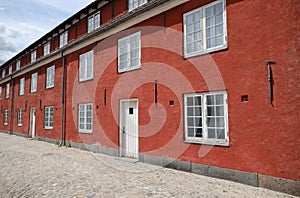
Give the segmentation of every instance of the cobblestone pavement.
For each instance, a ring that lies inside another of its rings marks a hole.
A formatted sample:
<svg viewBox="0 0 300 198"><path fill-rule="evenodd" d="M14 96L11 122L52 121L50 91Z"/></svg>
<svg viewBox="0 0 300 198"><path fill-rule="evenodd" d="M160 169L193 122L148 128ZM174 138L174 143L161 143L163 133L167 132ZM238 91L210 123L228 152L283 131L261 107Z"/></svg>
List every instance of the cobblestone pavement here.
<svg viewBox="0 0 300 198"><path fill-rule="evenodd" d="M56 145L1 133L0 134L0 197L273 197L293 197L285 194L232 182L179 171L163 168L142 163L115 157L103 155L71 148L59 147Z"/></svg>

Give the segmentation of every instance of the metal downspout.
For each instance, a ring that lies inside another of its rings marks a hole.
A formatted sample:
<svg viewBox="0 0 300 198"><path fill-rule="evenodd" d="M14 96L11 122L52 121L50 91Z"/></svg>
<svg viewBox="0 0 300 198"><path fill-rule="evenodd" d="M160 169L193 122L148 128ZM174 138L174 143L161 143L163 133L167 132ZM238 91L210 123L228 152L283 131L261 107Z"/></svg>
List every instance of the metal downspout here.
<svg viewBox="0 0 300 198"><path fill-rule="evenodd" d="M62 75L62 104L61 119L60 136L60 141L59 146L61 146L65 145L65 91L66 71L65 58L62 50L61 54L62 62L62 70L63 68Z"/></svg>
<svg viewBox="0 0 300 198"><path fill-rule="evenodd" d="M10 127L9 134L12 135L13 133L13 117L14 109L13 111L14 107L14 80L15 79L11 78L12 82L12 94L10 106Z"/></svg>

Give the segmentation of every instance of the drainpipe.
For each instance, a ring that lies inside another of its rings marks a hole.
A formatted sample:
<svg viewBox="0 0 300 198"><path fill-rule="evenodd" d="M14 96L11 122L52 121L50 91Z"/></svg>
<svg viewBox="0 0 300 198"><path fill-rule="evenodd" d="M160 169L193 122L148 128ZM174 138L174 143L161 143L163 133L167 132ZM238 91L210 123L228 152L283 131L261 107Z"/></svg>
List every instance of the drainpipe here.
<svg viewBox="0 0 300 198"><path fill-rule="evenodd" d="M62 104L61 119L60 136L60 141L59 146L61 146L65 145L65 92L66 76L66 71L65 58L62 50L61 54L62 62L62 69L63 67L62 76Z"/></svg>
<svg viewBox="0 0 300 198"><path fill-rule="evenodd" d="M13 133L13 117L14 109L13 111L14 107L14 80L11 76L12 86L12 94L10 106L10 127L9 134L12 135Z"/></svg>

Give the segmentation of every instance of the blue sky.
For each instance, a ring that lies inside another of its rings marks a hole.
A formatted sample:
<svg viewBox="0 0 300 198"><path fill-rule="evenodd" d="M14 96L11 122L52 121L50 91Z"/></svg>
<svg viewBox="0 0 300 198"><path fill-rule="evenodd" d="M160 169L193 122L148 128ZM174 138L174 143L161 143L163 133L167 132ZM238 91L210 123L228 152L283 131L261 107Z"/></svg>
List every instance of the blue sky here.
<svg viewBox="0 0 300 198"><path fill-rule="evenodd" d="M83 8L95 0L0 0L0 65L12 57L48 32L72 15Z"/></svg>

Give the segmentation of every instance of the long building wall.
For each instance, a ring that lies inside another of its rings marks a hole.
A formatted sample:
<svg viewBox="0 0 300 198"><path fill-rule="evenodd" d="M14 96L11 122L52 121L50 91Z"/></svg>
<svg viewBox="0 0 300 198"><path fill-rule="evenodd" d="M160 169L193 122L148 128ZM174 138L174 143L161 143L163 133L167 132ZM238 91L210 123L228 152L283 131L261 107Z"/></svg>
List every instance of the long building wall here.
<svg viewBox="0 0 300 198"><path fill-rule="evenodd" d="M208 0L204 1L192 0L153 16L150 14L165 6L168 2L132 18L125 22L93 37L87 37L87 16L68 28L68 40L71 46L64 49L57 55L57 59L49 62L34 70L9 80L1 79L2 92L0 122L1 130L29 135L30 125L30 107L36 107L36 136L60 140L61 135L68 143L96 144L118 151L121 144L122 131L120 131L120 99L138 99L138 151L140 155L163 158L165 157L193 163L266 175L298 181L300 180L299 163L300 144L299 121L299 82L300 76L297 70L299 66L299 44L298 40L299 26L299 3L295 0L282 1L275 0L271 3L266 0L226 0L227 48L218 51L189 58L184 56L183 14L212 2ZM228 145L209 145L185 142L185 94L215 92L227 93L228 119ZM134 71L118 72L118 40L137 32L141 33L141 67ZM127 1L115 1L114 5L108 2L101 9L101 27L112 24L127 13ZM93 104L93 125L92 133L78 133L78 112L79 104ZM79 82L79 56L91 50L93 54L93 79L83 82ZM53 130L44 129L45 106L54 106ZM55 88L46 89L46 69L55 64ZM270 105L268 70L265 60L273 60L277 63L271 65L273 81L273 101ZM38 71L38 81L37 92L30 94L31 75ZM59 50L59 34L51 39L51 53ZM65 113L62 106L63 69L65 65ZM25 77L25 92L23 96L18 95L20 78ZM30 63L30 52L21 57L21 69ZM6 84L14 82L14 97L12 97L12 87L10 87L10 98L5 98ZM23 109L23 126L17 126L18 107ZM3 125L4 110L9 110L8 125ZM37 48L37 58L42 58L43 45ZM118 32L118 27L129 25L125 30ZM145 14L151 18L138 22ZM14 98L12 112L10 112L11 99ZM109 37L103 36L109 31L113 32ZM10 116L13 112L12 129ZM61 118L65 115L64 124Z"/></svg>

